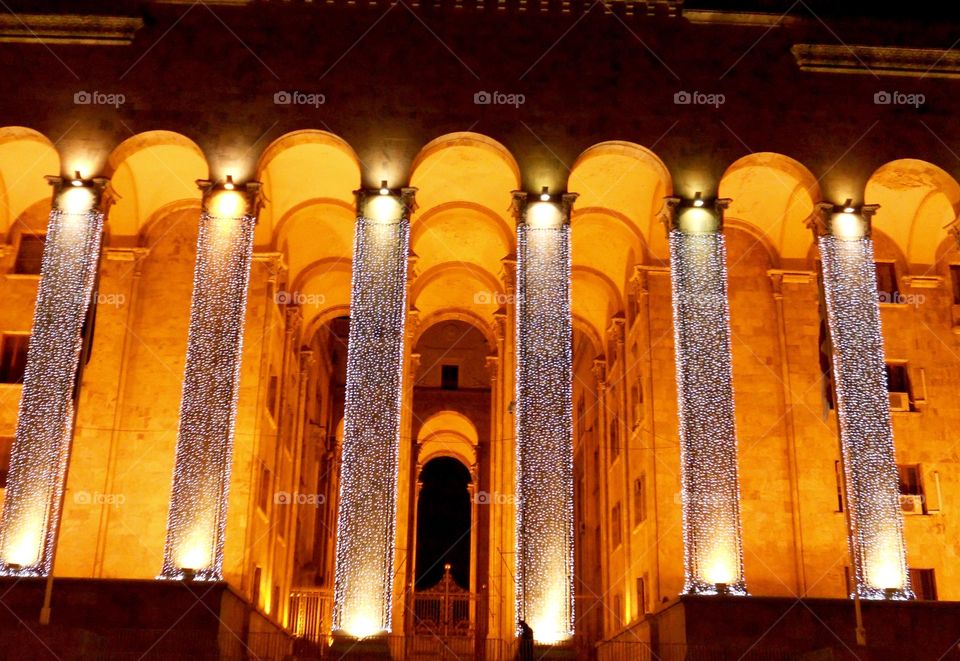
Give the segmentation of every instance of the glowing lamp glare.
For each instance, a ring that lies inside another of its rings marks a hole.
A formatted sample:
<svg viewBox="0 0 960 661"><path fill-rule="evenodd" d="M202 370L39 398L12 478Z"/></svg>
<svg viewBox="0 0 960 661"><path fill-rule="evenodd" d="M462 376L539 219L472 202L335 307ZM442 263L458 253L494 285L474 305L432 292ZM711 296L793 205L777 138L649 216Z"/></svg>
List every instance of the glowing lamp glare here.
<svg viewBox="0 0 960 661"><path fill-rule="evenodd" d="M238 218L243 216L246 212L246 201L243 195L237 192L230 190L224 190L213 195L209 203L209 212L211 216L221 218Z"/></svg>

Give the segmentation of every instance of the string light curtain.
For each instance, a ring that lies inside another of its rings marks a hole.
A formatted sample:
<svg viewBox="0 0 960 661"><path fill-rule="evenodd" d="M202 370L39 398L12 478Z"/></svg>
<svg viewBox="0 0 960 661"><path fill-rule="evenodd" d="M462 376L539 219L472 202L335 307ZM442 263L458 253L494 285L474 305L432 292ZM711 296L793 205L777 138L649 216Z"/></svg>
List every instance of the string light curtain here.
<svg viewBox="0 0 960 661"><path fill-rule="evenodd" d="M13 444L0 530L0 572L6 575L42 576L50 573L73 429L75 384L82 342L82 331L98 266L104 217L100 202L107 180L65 181L59 177L47 177L54 188L53 207L49 216L33 323L21 396L15 440Z"/></svg>
<svg viewBox="0 0 960 661"><path fill-rule="evenodd" d="M688 594L746 594L743 570L736 432L735 428L730 329L727 293L726 250L722 227L722 215L728 201L720 200L708 206L698 199L687 205L677 198L668 198L669 236L680 440L685 585L683 591Z"/></svg>
<svg viewBox="0 0 960 661"><path fill-rule="evenodd" d="M222 580L223 548L248 286L257 208L256 201L259 184L250 182L242 190L226 190L206 182L198 182L204 190L204 207L200 216L187 351L167 534L161 577L173 579Z"/></svg>
<svg viewBox="0 0 960 661"><path fill-rule="evenodd" d="M907 567L899 497L899 486L888 398L884 352L872 240L869 233L869 218L877 207L864 207L861 214L836 213L832 205L822 205L817 241L822 263L823 284L832 349L833 367L845 481L845 493L851 531L850 540L856 587L859 597L867 599L908 599L913 597Z"/></svg>
<svg viewBox="0 0 960 661"><path fill-rule="evenodd" d="M516 452L517 498L516 510L517 580L516 598L517 616L532 628L535 641L556 644L574 636L574 592L572 362L570 211L576 196L568 193L558 200L528 202L526 193L514 193L514 207L518 225L517 272Z"/></svg>
<svg viewBox="0 0 960 661"><path fill-rule="evenodd" d="M350 636L362 638L390 631L396 518L403 361L409 238L409 214L413 211L415 189L388 190L357 190L358 216L355 229L343 440L338 519L334 611L334 629Z"/></svg>

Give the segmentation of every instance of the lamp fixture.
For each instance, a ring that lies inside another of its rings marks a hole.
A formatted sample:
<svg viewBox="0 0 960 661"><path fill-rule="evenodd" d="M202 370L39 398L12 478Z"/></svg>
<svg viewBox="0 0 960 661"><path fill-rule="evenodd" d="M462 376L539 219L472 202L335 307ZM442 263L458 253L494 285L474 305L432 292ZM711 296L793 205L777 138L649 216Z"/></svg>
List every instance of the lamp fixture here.
<svg viewBox="0 0 960 661"><path fill-rule="evenodd" d="M379 191L379 195L388 195L390 191L388 187L388 184L387 180L381 180L381 183Z"/></svg>
<svg viewBox="0 0 960 661"><path fill-rule="evenodd" d="M695 195L694 199L692 203L693 206L699 208L704 206L704 201L702 198L702 193L698 190Z"/></svg>
<svg viewBox="0 0 960 661"><path fill-rule="evenodd" d="M845 202L843 206L843 213L854 213L856 210L852 203L852 199L848 198Z"/></svg>
<svg viewBox="0 0 960 661"><path fill-rule="evenodd" d="M234 190L235 186L232 175L227 175L226 179L226 183L224 185L224 189L230 191Z"/></svg>
<svg viewBox="0 0 960 661"><path fill-rule="evenodd" d="M79 187L83 185L83 181L79 170L75 170L74 178L71 182L71 186Z"/></svg>
<svg viewBox="0 0 960 661"><path fill-rule="evenodd" d="M541 190L540 199L541 201L546 202L550 200L549 187L544 185Z"/></svg>

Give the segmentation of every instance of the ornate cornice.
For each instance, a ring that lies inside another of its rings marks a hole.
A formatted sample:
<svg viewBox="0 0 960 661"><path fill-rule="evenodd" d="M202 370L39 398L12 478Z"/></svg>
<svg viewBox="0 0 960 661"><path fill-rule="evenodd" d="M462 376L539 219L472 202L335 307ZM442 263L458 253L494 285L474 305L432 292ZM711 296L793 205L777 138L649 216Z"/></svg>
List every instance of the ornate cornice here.
<svg viewBox="0 0 960 661"><path fill-rule="evenodd" d="M791 51L800 70L819 72L935 78L960 78L960 52L947 49L883 47L874 46L830 44L801 44L792 45Z"/></svg>
<svg viewBox="0 0 960 661"><path fill-rule="evenodd" d="M131 44L135 34L144 24L142 19L137 17L58 14L19 14L5 13L0 15L0 43L30 43L122 46Z"/></svg>

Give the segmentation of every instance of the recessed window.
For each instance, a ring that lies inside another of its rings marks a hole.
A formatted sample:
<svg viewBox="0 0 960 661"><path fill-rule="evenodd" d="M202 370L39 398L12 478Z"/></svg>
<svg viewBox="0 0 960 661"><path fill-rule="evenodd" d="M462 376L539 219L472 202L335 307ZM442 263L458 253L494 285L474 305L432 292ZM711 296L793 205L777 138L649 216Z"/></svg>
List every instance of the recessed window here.
<svg viewBox="0 0 960 661"><path fill-rule="evenodd" d="M617 415L614 415L611 420L609 427L609 461L612 463L619 455L620 450L619 427L619 419Z"/></svg>
<svg viewBox="0 0 960 661"><path fill-rule="evenodd" d="M260 461L260 481L258 497L258 506L261 511L267 513L270 499L271 481L271 472L264 462Z"/></svg>
<svg viewBox="0 0 960 661"><path fill-rule="evenodd" d="M13 384L22 383L27 362L27 355L30 336L26 334L10 333L0 334L0 383L8 383Z"/></svg>
<svg viewBox="0 0 960 661"><path fill-rule="evenodd" d="M924 514L925 510L924 495L920 464L899 464L897 468L901 510L905 514Z"/></svg>
<svg viewBox="0 0 960 661"><path fill-rule="evenodd" d="M0 437L0 488L6 488L7 480L10 464L11 454L14 437Z"/></svg>
<svg viewBox="0 0 960 661"><path fill-rule="evenodd" d="M441 365L441 388L445 390L457 390L459 387L459 366L455 365Z"/></svg>
<svg viewBox="0 0 960 661"><path fill-rule="evenodd" d="M636 616L639 617L643 615L647 612L646 605L647 602L646 597L646 581L645 577L638 577L636 580Z"/></svg>
<svg viewBox="0 0 960 661"><path fill-rule="evenodd" d="M913 591L918 600L934 601L937 600L937 595L934 569L924 569L910 568L909 571L910 580Z"/></svg>
<svg viewBox="0 0 960 661"><path fill-rule="evenodd" d="M38 275L41 273L42 265L42 259L45 243L45 235L29 234L21 234L20 240L14 267L14 274Z"/></svg>
<svg viewBox="0 0 960 661"><path fill-rule="evenodd" d="M621 506L619 502L611 509L611 539L612 547L615 548L619 547L622 542L622 540Z"/></svg>
<svg viewBox="0 0 960 661"><path fill-rule="evenodd" d="M268 383L267 400L266 405L271 416L276 422L277 418L278 394L279 388L279 377L275 375L271 375Z"/></svg>
<svg viewBox="0 0 960 661"><path fill-rule="evenodd" d="M841 461L837 460L834 467L835 469L837 512L844 512L844 495L843 490L844 478L842 465Z"/></svg>
<svg viewBox="0 0 960 661"><path fill-rule="evenodd" d="M960 305L960 264L952 264L950 267L950 272L953 296L953 305Z"/></svg>
<svg viewBox="0 0 960 661"><path fill-rule="evenodd" d="M637 525L645 521L647 515L646 508L646 488L645 477L642 476L634 480L634 525Z"/></svg>
<svg viewBox="0 0 960 661"><path fill-rule="evenodd" d="M892 262L875 262L878 296L879 302L884 303L898 303L902 301L897 282L895 264Z"/></svg>
<svg viewBox="0 0 960 661"><path fill-rule="evenodd" d="M912 394L909 375L906 363L886 363L886 377L889 402L891 411L911 411L913 399Z"/></svg>

